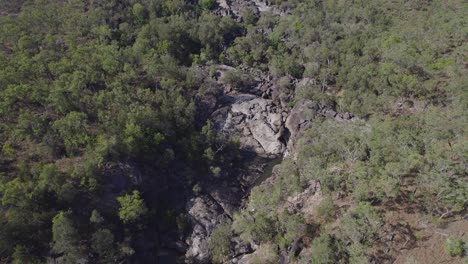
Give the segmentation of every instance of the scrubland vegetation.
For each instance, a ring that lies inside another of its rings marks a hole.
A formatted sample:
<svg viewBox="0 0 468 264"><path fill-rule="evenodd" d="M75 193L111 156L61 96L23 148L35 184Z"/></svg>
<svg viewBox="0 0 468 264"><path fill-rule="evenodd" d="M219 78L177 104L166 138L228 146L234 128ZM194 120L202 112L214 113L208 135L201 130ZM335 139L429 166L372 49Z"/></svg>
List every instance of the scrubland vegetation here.
<svg viewBox="0 0 468 264"><path fill-rule="evenodd" d="M153 235L166 226L183 236L187 229L186 216L175 214L168 193L175 189L196 190L198 179L215 178L236 166L238 155L236 142L218 135L204 115L200 97L221 94L222 88L200 69L223 63L237 68L224 78L239 90L246 89L254 82L242 68L249 67L268 72L275 78L286 76L297 79L310 78L309 85L296 90L291 106L300 99L314 100L343 112L352 112L360 120L343 123L318 119L301 138L296 160L288 158L280 164L274 183L253 188L245 207L235 214L232 221L219 226L212 235L212 262L224 263L231 258L230 240L233 235L260 245L253 258L255 263L275 263L281 252L287 252L293 261L300 263L368 263L374 256L369 252L379 238L387 204L416 204L420 213L439 221L465 215L468 204L467 145L468 82L467 65L468 6L464 1L376 1L307 0L271 1L280 12L253 13L241 19L216 15L217 1L203 0L198 2L178 0L69 1L25 0L0 3L0 46L0 263L43 263L49 258L62 258L65 264L85 259L91 263L146 262L158 247ZM315 181L320 182L324 197L313 220L284 208L287 198L303 192ZM449 237L444 246L450 256L464 256L468 242ZM336 196L345 197L353 206L348 210L339 209ZM311 252L299 254L293 250L300 239Z"/></svg>

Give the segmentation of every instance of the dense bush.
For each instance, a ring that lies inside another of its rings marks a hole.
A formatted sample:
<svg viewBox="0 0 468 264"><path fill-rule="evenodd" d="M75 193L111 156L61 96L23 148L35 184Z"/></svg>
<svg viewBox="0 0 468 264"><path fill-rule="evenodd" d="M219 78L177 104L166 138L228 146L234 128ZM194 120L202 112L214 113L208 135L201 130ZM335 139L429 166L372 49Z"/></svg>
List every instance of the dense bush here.
<svg viewBox="0 0 468 264"><path fill-rule="evenodd" d="M311 259L307 261L307 263L318 264L323 264L340 263L340 246L339 242L336 238L329 235L322 235L319 237L315 238L312 244L311 249L312 250L311 255Z"/></svg>
<svg viewBox="0 0 468 264"><path fill-rule="evenodd" d="M324 218L324 220L333 219L331 218L335 217L337 211L337 207L334 202L332 197L330 196L325 196L317 208L317 212L319 216Z"/></svg>
<svg viewBox="0 0 468 264"><path fill-rule="evenodd" d="M172 185L176 173L170 169L176 162L195 178L208 174L209 168L233 164L235 157L235 145L231 144L208 160L203 157L203 151L219 143L220 139L207 138L201 131L194 89L217 92L208 80L193 77L198 64L189 69L195 57L203 55L206 59L197 63L219 60L223 47L241 33L242 26L229 17L222 18L202 10L214 8L216 1L201 1L198 9L197 4L181 1L118 1L90 2L18 1L15 5L9 3L5 15L0 16L0 23L5 26L0 29L0 61L5 67L0 68L0 146L1 150L0 165L1 214L7 216L0 228L4 238L0 244L0 258L26 263L42 261L53 252L71 261L80 257L92 262L119 262L131 255L143 253L131 247L134 238L142 236L126 232L131 230L145 236L158 228L160 220L145 222L143 216L160 215L167 198L166 187L185 188L185 182ZM76 245L75 241L89 241L88 251ZM125 222L127 230L117 221L119 217ZM129 176L127 182L115 174ZM134 189L141 195L130 194ZM55 217L59 211L68 212ZM150 255L158 251L151 249ZM67 229L65 233L58 230Z"/></svg>
<svg viewBox="0 0 468 264"><path fill-rule="evenodd" d="M216 134L200 102L204 96L219 96L223 88L212 78L216 65L221 63L241 69L227 72L224 81L240 92L247 92L257 82L244 70L249 66L269 73L277 80L278 88L296 95L290 106L303 97L341 112L349 111L361 119L349 122L315 120L298 144L298 160L287 159L279 168L276 181L270 186L259 186L253 189L246 207L234 217L232 230L246 239L268 243L259 261L270 262L306 232L309 220L290 212L282 214L277 209L291 196L302 192L313 181L319 181L325 195L350 195L358 204L357 208L344 214L343 225L335 237L328 228L312 245L324 261L365 261L368 247L381 220L373 205L396 201L418 202L423 212L442 219L464 212L468 205L466 170L466 55L467 21L464 1L297 1L270 1L276 10L257 15L249 9L242 11L243 19L228 16L220 17L214 0L186 1L177 0L141 1L46 1L6 1L0 9L0 168L1 260L15 263L41 263L51 256L62 256L60 261L117 262L147 262L157 254L158 245L138 249L137 242L154 239L163 224L172 235L186 232L186 216L174 211L173 193L203 192L202 181L214 176L223 180L238 161L238 142ZM228 225L213 234L221 240L217 261L226 253ZM329 220L335 215L331 200L327 197L319 207L319 214ZM339 258L331 253L344 241L351 244L348 251L340 250ZM308 85L292 90L303 77L308 78ZM459 243L449 242L450 252L458 253ZM408 192L409 183L417 189Z"/></svg>
<svg viewBox="0 0 468 264"><path fill-rule="evenodd" d="M444 246L444 248L447 254L453 257L454 256L463 256L465 251L465 244L463 240L454 238L449 238L445 241Z"/></svg>
<svg viewBox="0 0 468 264"><path fill-rule="evenodd" d="M210 246L212 257L213 262L218 263L225 263L229 259L231 251L230 249L231 245L231 240L232 234L231 227L230 223L226 223L217 226L216 228L212 233L210 237Z"/></svg>
<svg viewBox="0 0 468 264"><path fill-rule="evenodd" d="M200 0L199 2L199 6L203 8L204 9L210 9L214 8L216 4L216 0Z"/></svg>
<svg viewBox="0 0 468 264"><path fill-rule="evenodd" d="M374 208L368 203L359 203L356 208L349 212L343 217L342 222L342 229L344 236L352 241L351 242L364 244L370 242L376 235L383 223L381 218L375 208Z"/></svg>

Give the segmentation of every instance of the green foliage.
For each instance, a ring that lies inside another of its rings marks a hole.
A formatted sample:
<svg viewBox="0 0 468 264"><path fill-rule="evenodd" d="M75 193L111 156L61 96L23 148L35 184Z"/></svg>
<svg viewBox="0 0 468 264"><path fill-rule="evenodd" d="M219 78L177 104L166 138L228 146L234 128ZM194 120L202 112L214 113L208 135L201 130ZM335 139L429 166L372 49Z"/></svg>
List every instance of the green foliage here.
<svg viewBox="0 0 468 264"><path fill-rule="evenodd" d="M142 217L148 212L148 210L143 200L140 196L140 191L134 190L131 194L127 194L123 196L118 197L117 199L120 205L119 211L118 213L121 220L125 223L130 223L138 221Z"/></svg>
<svg viewBox="0 0 468 264"><path fill-rule="evenodd" d="M236 64L242 62L249 65L261 65L268 68L277 76L289 74L298 78L309 77L315 80L317 89L326 90L340 90L344 92L339 101L340 106L357 114L365 114L391 104L393 100L388 99L403 96L414 96L430 100L435 99L434 93L439 93L431 81L435 79L446 84L446 80L430 74L434 72L452 72L453 65L462 66L455 58L460 56L454 52L444 53L450 45L460 47L465 31L454 25L466 23L461 14L460 3L451 2L452 9L432 2L419 9L413 9L400 2L377 1L369 2L337 2L323 3L311 1L305 2L283 2L291 12L287 15L276 17L269 15L262 15L256 25L248 28L245 36L236 40L233 46L228 49L229 59ZM269 32L267 37L256 35L257 32ZM420 34L421 28L429 28L424 34Z"/></svg>
<svg viewBox="0 0 468 264"><path fill-rule="evenodd" d="M202 190L202 188L199 184L195 184L192 188L192 190L196 196L197 195L200 194Z"/></svg>
<svg viewBox="0 0 468 264"><path fill-rule="evenodd" d="M204 47L198 57L198 62L205 62L210 59L215 60L219 59L219 54L222 50L224 45L227 41L232 41L232 37L238 32L240 28L234 21L231 17L220 17L210 13L205 12L200 16L199 21L200 25L197 33L199 41ZM206 2L211 2L208 0L203 0Z"/></svg>
<svg viewBox="0 0 468 264"><path fill-rule="evenodd" d="M244 210L240 213L235 215L233 223L233 230L241 235L244 240L252 239L259 242L265 242L271 240L276 234L275 219L271 216L269 216L264 213L258 212L252 215L248 212Z"/></svg>
<svg viewBox="0 0 468 264"><path fill-rule="evenodd" d="M323 235L313 240L312 247L311 246L312 251L312 255L310 263L317 264L328 264L337 263L339 259L338 250L335 239L328 235Z"/></svg>
<svg viewBox="0 0 468 264"><path fill-rule="evenodd" d="M354 243L347 249L349 256L349 262L352 263L361 264L365 264L369 263L369 260L367 255L368 249L367 245L366 245L359 243Z"/></svg>
<svg viewBox="0 0 468 264"><path fill-rule="evenodd" d="M250 75L244 73L239 70L234 69L234 70L225 71L222 81L230 86L235 90L240 91L246 91L252 88L254 81Z"/></svg>
<svg viewBox="0 0 468 264"><path fill-rule="evenodd" d="M91 214L90 221L91 223L100 224L104 222L104 219L100 213L96 209L94 210L93 210Z"/></svg>
<svg viewBox="0 0 468 264"><path fill-rule="evenodd" d="M184 235L189 228L189 220L186 214L181 214L176 217L176 222L177 230L180 234Z"/></svg>
<svg viewBox="0 0 468 264"><path fill-rule="evenodd" d="M63 253L67 261L74 262L78 259L80 255L79 248L79 233L70 217L70 214L62 211L54 217L52 221L53 246L52 248L53 252L60 254Z"/></svg>
<svg viewBox="0 0 468 264"><path fill-rule="evenodd" d="M195 55L205 53L205 62L218 60L226 45L241 33L241 26L232 18L223 18L197 9L197 4L184 1L123 1L18 1L14 4L8 3L8 12L0 16L0 46L4 47L0 53L0 80L0 129L1 149L0 166L5 175L0 174L1 212L5 217L1 230L0 258L10 260L15 252L14 245L20 245L15 258L20 259L29 254L31 260L36 256L43 262L46 255L62 253L49 251L53 232L50 224L54 215L65 208L75 213L65 217L76 230L83 241L92 241L92 237L104 223L114 236L115 244L131 245L139 235L131 236L117 223L109 202L119 193L129 192L131 187L124 178L136 171L135 176L143 188L153 191L151 202L142 203L140 197L122 196L120 212L125 223L137 223L146 212L159 207L156 201L164 200L173 182L174 170L170 169L175 161L183 166L195 181L211 167L218 168L233 163L235 145L231 144L208 161L203 156L203 150L219 143L219 139L205 140L198 123L199 111L196 107L199 99L195 90L202 86L211 91L220 90L205 78L189 78L188 67ZM107 257L90 253L91 247L80 247L84 262L114 262ZM132 250L128 246L126 253L115 252L116 258L132 256ZM206 0L202 5L207 8L214 8L215 2ZM149 229L159 225L159 221L151 221ZM76 252L70 251L70 263ZM186 187L175 184L177 191ZM139 233L147 227L141 226ZM192 68L201 69L197 64Z"/></svg>
<svg viewBox="0 0 468 264"><path fill-rule="evenodd" d="M145 8L142 4L138 3L135 3L132 8L132 12L133 14L139 22L139 23L143 23L144 20L146 16L146 12Z"/></svg>
<svg viewBox="0 0 468 264"><path fill-rule="evenodd" d="M382 220L379 214L376 209L372 207L369 203L359 203L356 208L349 212L343 217L342 222L342 230L345 237L349 239L354 243L364 244L370 241L374 237L376 236L382 224Z"/></svg>
<svg viewBox="0 0 468 264"><path fill-rule="evenodd" d="M301 216L288 213L289 212L285 212L278 217L278 227L279 231L276 240L280 247L280 248L284 249L288 247L292 244L294 240L298 238L304 233L305 227L304 218L303 220Z"/></svg>
<svg viewBox="0 0 468 264"><path fill-rule="evenodd" d="M92 236L92 240L91 245L92 248L102 259L109 258L113 257L114 251L114 245L113 247L114 240L114 236L109 229L99 229L99 230L95 232Z"/></svg>
<svg viewBox="0 0 468 264"><path fill-rule="evenodd" d="M329 121L325 122L309 131L308 137L314 138L314 144L303 144L299 154L299 168L302 176L307 180L319 180L323 189L330 191L340 188L340 185L346 182L348 174L346 172L350 163L354 163L367 159L367 129L362 125L358 123L347 125L339 124Z"/></svg>
<svg viewBox="0 0 468 264"><path fill-rule="evenodd" d="M37 191L44 192L44 191L54 193L56 194L58 199L61 201L71 202L78 191L76 187L72 184L66 181L66 174L60 172L55 164L45 164L42 169L39 175L39 180L36 187Z"/></svg>
<svg viewBox="0 0 468 264"><path fill-rule="evenodd" d="M334 218L338 209L334 202L332 197L329 195L327 196L325 196L317 208L317 212L319 216L324 218L326 220Z"/></svg>
<svg viewBox="0 0 468 264"><path fill-rule="evenodd" d="M54 122L52 128L57 131L60 136L63 140L66 149L68 154L72 155L78 151L79 147L83 147L86 143L88 139L87 128L87 117L85 113L79 112L71 112L64 117Z"/></svg>
<svg viewBox="0 0 468 264"><path fill-rule="evenodd" d="M297 99L302 98L304 98L316 101L322 105L325 106L330 106L332 107L336 105L336 98L322 91L322 90L317 83L316 85L310 85L298 86L296 90L296 97Z"/></svg>
<svg viewBox="0 0 468 264"><path fill-rule="evenodd" d="M212 257L213 263L224 263L229 260L230 255L231 251L230 249L232 233L230 223L225 223L217 226L215 230L212 233L210 237L210 246Z"/></svg>
<svg viewBox="0 0 468 264"><path fill-rule="evenodd" d="M15 153L15 151L12 145L8 143L5 143L2 147L2 154L6 156L4 157L13 157Z"/></svg>
<svg viewBox="0 0 468 264"><path fill-rule="evenodd" d="M302 178L320 181L322 188L326 190L349 190L358 201L370 201L395 199L402 196L401 190L402 184L409 178L416 179L427 210L440 214L448 211L459 212L465 205L467 201L464 191L467 185L460 180L463 176L458 163L447 157L453 155L460 157L465 155L458 151L462 145L458 143L464 130L462 118L454 111L432 107L422 113L416 113L410 116L406 115L391 119L371 119L366 126L355 122L351 124L344 124L328 121L315 125L302 140L313 144L302 144L298 158L298 167ZM450 170L449 174L441 172L442 168ZM451 122L444 122L450 118Z"/></svg>
<svg viewBox="0 0 468 264"><path fill-rule="evenodd" d="M199 6L203 9L209 10L210 9L214 8L216 5L216 0L199 0Z"/></svg>
<svg viewBox="0 0 468 264"><path fill-rule="evenodd" d="M419 264L419 262L412 256L411 256L407 258L405 262L405 264Z"/></svg>
<svg viewBox="0 0 468 264"><path fill-rule="evenodd" d="M297 145L301 148L297 161L287 160L279 167L277 179L272 185L255 187L252 191L247 206L234 221L234 230L246 238L269 242L259 263L277 262L277 248L285 248L302 233L303 220L292 214L276 214L278 207L290 196L302 191L314 181L319 181L325 193L339 190L342 195L351 194L357 201L384 202L409 196L429 214L443 218L463 212L468 205L466 173L466 48L467 22L462 1L278 1L270 1L279 12L254 12L249 8L240 11L242 19L216 15L216 0L186 1L77 1L5 1L0 18L0 135L1 149L0 162L1 224L0 259L20 263L45 262L45 256L64 253L64 262L93 262L137 261L155 252L136 252L131 246L145 238L146 230L156 230L161 223L154 219L130 234L117 223L115 208L108 203L119 193L128 193L132 187L123 183L122 175L131 175L149 198L144 202L139 194L133 193L119 197L119 215L125 224L136 224L150 211L159 212L162 203L172 206L168 198L198 182L201 187L207 174L226 180L239 161L238 142L216 134L214 124L206 124L204 98L221 96L223 89L214 77L217 63L242 68L226 73L224 81L240 92L245 92L256 84L245 68L250 66L273 75L279 89L295 95L289 106L304 98L361 117L365 122L320 122L320 113L309 112L317 117L311 128ZM347 253L339 256L339 261L366 262L367 244L375 232L374 212L360 207L344 216L343 239L353 241ZM185 219L172 209L169 228L185 230ZM332 215L328 199L318 208L326 218ZM418 187L414 193L406 194L408 181ZM296 86L301 77L308 77L308 86ZM340 242L335 239L327 245L333 249ZM90 247L85 247L77 241L90 241ZM74 213L60 213L65 207ZM188 181L179 181L181 173Z"/></svg>
<svg viewBox="0 0 468 264"><path fill-rule="evenodd" d="M27 194L30 190L25 182L23 182L20 178L16 178L10 181L5 184L2 184L2 199L1 201L3 206L26 206L28 202L29 198Z"/></svg>
<svg viewBox="0 0 468 264"><path fill-rule="evenodd" d="M278 253L273 244L263 244L259 246L259 248L253 253L252 262L254 264L273 264L278 262Z"/></svg>
<svg viewBox="0 0 468 264"><path fill-rule="evenodd" d="M465 251L465 243L462 239L454 238L449 238L444 242L444 246L445 252L449 255L453 257L456 256L463 256Z"/></svg>
<svg viewBox="0 0 468 264"><path fill-rule="evenodd" d="M16 245L15 248L14 252L12 256L12 264L17 264L30 263L32 264L41 263L39 259L33 256L24 246L20 245Z"/></svg>

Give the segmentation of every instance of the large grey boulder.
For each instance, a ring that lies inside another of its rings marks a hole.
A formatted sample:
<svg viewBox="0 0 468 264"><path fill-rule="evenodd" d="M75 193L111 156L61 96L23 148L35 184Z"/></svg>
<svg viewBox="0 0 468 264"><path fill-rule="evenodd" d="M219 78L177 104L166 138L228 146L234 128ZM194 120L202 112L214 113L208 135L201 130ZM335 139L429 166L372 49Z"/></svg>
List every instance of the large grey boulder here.
<svg viewBox="0 0 468 264"><path fill-rule="evenodd" d="M319 108L318 104L308 100L300 99L294 106L291 110L286 120L285 125L289 132L288 149L288 153L294 153L296 148L297 139L299 138L301 133L310 127L314 119L316 118Z"/></svg>
<svg viewBox="0 0 468 264"><path fill-rule="evenodd" d="M311 122L316 116L319 109L318 104L308 100L301 99L295 104L290 113L285 123L286 128L290 131L291 137L295 137L301 129L308 128Z"/></svg>
<svg viewBox="0 0 468 264"><path fill-rule="evenodd" d="M185 256L188 263L210 263L211 256L209 244L209 237L217 225L223 222L226 217L222 208L219 204L208 196L204 195L190 199L187 205L187 209L193 228L191 236L187 240L186 242L189 246Z"/></svg>
<svg viewBox="0 0 468 264"><path fill-rule="evenodd" d="M231 106L229 114L228 113L222 130L227 134L239 137L241 148L255 152L260 155L279 155L283 153L285 149L285 144L280 140L281 136L282 128L284 126L281 112L281 108L275 105L272 100L261 98L246 94L240 94L233 97L235 100Z"/></svg>
<svg viewBox="0 0 468 264"><path fill-rule="evenodd" d="M257 120L252 120L249 124L252 134L256 141L258 141L266 153L276 155L283 153L285 149L285 145L279 140L280 135L277 134L268 123L261 119L255 119Z"/></svg>

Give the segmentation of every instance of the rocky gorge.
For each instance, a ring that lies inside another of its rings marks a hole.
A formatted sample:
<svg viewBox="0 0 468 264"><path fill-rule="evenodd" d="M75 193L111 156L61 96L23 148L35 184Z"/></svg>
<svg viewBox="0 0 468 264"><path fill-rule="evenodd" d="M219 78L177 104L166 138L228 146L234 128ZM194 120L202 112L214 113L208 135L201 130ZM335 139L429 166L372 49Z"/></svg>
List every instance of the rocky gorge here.
<svg viewBox="0 0 468 264"><path fill-rule="evenodd" d="M216 98L202 98L202 101L210 101L212 107L208 117L214 125L215 130L224 136L238 141L242 159L242 168L237 175L233 175L220 181L205 183L203 193L190 198L186 205L186 209L192 227L192 231L186 240L187 249L185 256L185 263L210 263L210 257L209 238L216 226L222 223L227 219L232 219L234 213L241 208L250 191L255 185L266 184L270 181L274 181L275 165L281 162L282 157L289 156L294 158L297 148L297 140L306 129L312 126L317 118L333 119L340 123L357 119L351 113L339 113L333 108L308 99L295 100L295 90L300 87L309 84L310 79L295 79L291 77L276 79L267 73L245 69L244 74L248 74L252 79L248 87L236 87L226 81L226 74L236 70L226 65L218 65L213 79L223 90ZM231 263L249 263L248 255L255 251L257 246L253 242L246 244L237 239L233 239L232 244L234 254L231 259ZM319 201L316 195L320 192L313 186L292 199L298 204L307 203L310 199ZM305 206L312 206L317 203L313 203Z"/></svg>
<svg viewBox="0 0 468 264"><path fill-rule="evenodd" d="M241 164L237 171L227 172L225 176L218 179L201 182L202 191L189 194L183 211L187 214L190 225L190 233L173 244L173 238L167 238L169 250L175 250L179 263L211 263L210 235L217 226L228 220L233 220L233 214L245 206L252 188L261 185L267 185L275 181L275 167L285 158L296 158L298 147L298 141L306 130L313 126L316 119L330 119L339 122L354 121L358 119L351 113L338 111L332 106L313 100L297 97L296 92L302 88L315 86L316 79L306 78L298 79L288 75L278 78L268 72L244 65L236 68L226 65L212 65L198 69L199 78L209 80L219 91L206 93L196 98L201 112L200 122L211 121L214 131L226 140L233 140L237 142L241 156ZM230 16L239 21L250 15L257 16L264 11L279 16L287 15L289 11L263 0L245 1L217 0L213 12L220 16ZM309 211L321 201L320 187L314 181L305 191L289 199L291 210ZM253 241L246 242L235 236L231 241L231 247L233 254L229 257L230 263L251 263L251 257L258 247ZM282 256L283 263L289 263L288 256Z"/></svg>

